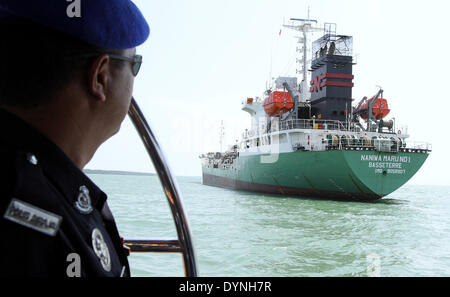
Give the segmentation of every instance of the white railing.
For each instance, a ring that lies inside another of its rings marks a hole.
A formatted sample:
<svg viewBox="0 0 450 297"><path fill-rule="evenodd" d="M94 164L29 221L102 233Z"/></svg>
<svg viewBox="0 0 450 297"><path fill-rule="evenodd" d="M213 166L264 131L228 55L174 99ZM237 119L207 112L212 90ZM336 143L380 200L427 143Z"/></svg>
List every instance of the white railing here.
<svg viewBox="0 0 450 297"><path fill-rule="evenodd" d="M297 129L327 130L335 131L350 132L361 132L364 130L354 123L348 122L343 122L335 120L318 120L298 119L296 120L290 120L284 121L279 124L279 129L272 129L271 132L283 131ZM393 130L389 131L385 131L383 128L383 132L378 133L386 133L394 135L407 135L407 128L401 127L398 132ZM242 134L242 138L249 138L256 136L262 131L264 135L264 131L253 130L249 130ZM375 130L371 132L376 132Z"/></svg>
<svg viewBox="0 0 450 297"><path fill-rule="evenodd" d="M390 135L386 135L373 139L369 138L365 139L358 135L351 136L349 135L334 135L338 136L337 140L331 139L324 139L322 145L317 147L322 149L357 150L373 150L385 152L396 152L421 151L427 152L432 150L432 146L430 143L405 140L399 135L391 132ZM283 131L296 129L327 130L343 132L362 132L355 124L338 121L328 120L317 120L297 119L284 121L280 123L279 129L275 128L271 132ZM259 135L258 130L249 130L242 134L242 139L249 139ZM309 145L297 143L293 145L294 150L298 147L309 147ZM400 134L405 136L405 133Z"/></svg>
<svg viewBox="0 0 450 297"><path fill-rule="evenodd" d="M432 151L432 144L430 143L425 142L407 141L406 149L414 149Z"/></svg>
<svg viewBox="0 0 450 297"><path fill-rule="evenodd" d="M327 149L346 150L373 150L383 152L415 152L413 151L432 152L432 146L430 143L424 142L407 141L405 142L400 141L391 139L385 139L379 138L371 140L369 144L362 140L356 140L356 141L352 139L340 140L337 144L333 145L330 140L323 140L328 144Z"/></svg>
<svg viewBox="0 0 450 297"><path fill-rule="evenodd" d="M333 120L319 120L298 119L294 120L289 120L281 122L280 130L301 129L311 129L328 130L347 131L351 131L356 132L356 128L355 125L347 124L344 122Z"/></svg>

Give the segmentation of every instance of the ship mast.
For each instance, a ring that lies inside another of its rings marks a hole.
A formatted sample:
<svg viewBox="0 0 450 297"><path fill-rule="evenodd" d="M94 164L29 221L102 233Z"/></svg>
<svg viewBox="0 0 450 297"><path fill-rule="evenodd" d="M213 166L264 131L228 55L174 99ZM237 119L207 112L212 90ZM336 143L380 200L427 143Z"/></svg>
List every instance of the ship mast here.
<svg viewBox="0 0 450 297"><path fill-rule="evenodd" d="M223 119L221 122L221 125L219 129L219 136L220 148L220 152L224 151L223 150L223 140L225 135L225 131L223 130L225 130L223 122Z"/></svg>
<svg viewBox="0 0 450 297"><path fill-rule="evenodd" d="M301 69L296 71L297 75L298 73L302 74L302 78L300 90L301 95L300 100L302 102L306 102L310 96L308 84L308 43L309 45L308 35L313 32L319 32L325 29L317 27L317 20L313 20L309 18L309 8L308 10L308 18L304 19L290 18L293 23L292 25L284 25L282 26L296 31L302 32L303 37L297 37L299 43L304 45L300 48L297 47L297 52L299 52L301 56L299 60L297 58L297 63L301 63ZM299 24L294 24L294 22L299 22Z"/></svg>

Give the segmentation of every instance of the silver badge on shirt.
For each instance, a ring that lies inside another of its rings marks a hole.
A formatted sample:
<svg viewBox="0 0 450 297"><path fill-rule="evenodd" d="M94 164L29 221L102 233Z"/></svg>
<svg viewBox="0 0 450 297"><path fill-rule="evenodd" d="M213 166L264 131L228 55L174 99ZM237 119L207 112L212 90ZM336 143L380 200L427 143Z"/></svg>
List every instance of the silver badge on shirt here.
<svg viewBox="0 0 450 297"><path fill-rule="evenodd" d="M92 206L88 188L85 186L81 186L79 189L79 193L77 199L76 203L75 201L75 206L78 211L83 214L88 214L92 212L93 211L93 207Z"/></svg>
<svg viewBox="0 0 450 297"><path fill-rule="evenodd" d="M35 155L31 153L28 153L27 155L27 159L29 162L30 163L33 165L37 165L38 163L38 161Z"/></svg>
<svg viewBox="0 0 450 297"><path fill-rule="evenodd" d="M51 236L55 236L59 229L62 219L62 217L52 213L39 208L30 204L24 202L17 199L12 199L4 215L4 218L10 221L17 223L21 225L43 233Z"/></svg>
<svg viewBox="0 0 450 297"><path fill-rule="evenodd" d="M107 245L100 230L96 228L95 228L92 233L92 243L93 249L100 261L104 270L108 272L111 270L111 260L109 250Z"/></svg>

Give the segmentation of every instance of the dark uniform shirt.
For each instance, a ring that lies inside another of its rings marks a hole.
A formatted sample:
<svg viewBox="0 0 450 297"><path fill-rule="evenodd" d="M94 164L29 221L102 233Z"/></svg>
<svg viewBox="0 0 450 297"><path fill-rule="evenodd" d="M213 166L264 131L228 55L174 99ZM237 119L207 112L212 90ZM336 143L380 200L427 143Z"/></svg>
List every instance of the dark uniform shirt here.
<svg viewBox="0 0 450 297"><path fill-rule="evenodd" d="M7 276L25 275L34 276L77 276L78 272L82 276L129 276L129 268L127 257L112 214L106 202L107 196L79 169L73 163L61 149L18 117L0 109L0 275Z"/></svg>

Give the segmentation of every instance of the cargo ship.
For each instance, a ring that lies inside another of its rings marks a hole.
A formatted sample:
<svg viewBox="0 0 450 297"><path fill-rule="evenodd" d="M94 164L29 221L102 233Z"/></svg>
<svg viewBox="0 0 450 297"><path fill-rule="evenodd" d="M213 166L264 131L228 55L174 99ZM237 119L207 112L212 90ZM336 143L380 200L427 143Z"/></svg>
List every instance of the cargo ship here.
<svg viewBox="0 0 450 297"><path fill-rule="evenodd" d="M212 152L201 155L203 184L237 190L292 196L345 200L371 201L379 199L395 191L411 179L424 163L432 150L431 143L410 141L407 128L400 128L395 119L387 119L390 112L388 101L381 86L375 95L356 100L352 99L353 79L353 37L336 34L336 24L326 23L320 28L317 21L309 19L291 19L291 23L285 27L302 33L299 42L303 45L300 51L300 77L278 77L270 88L266 88L262 97L247 98L242 103L242 110L251 115L251 128L242 133L242 139L223 152ZM308 46L308 40L312 32L323 32L321 37Z"/></svg>

